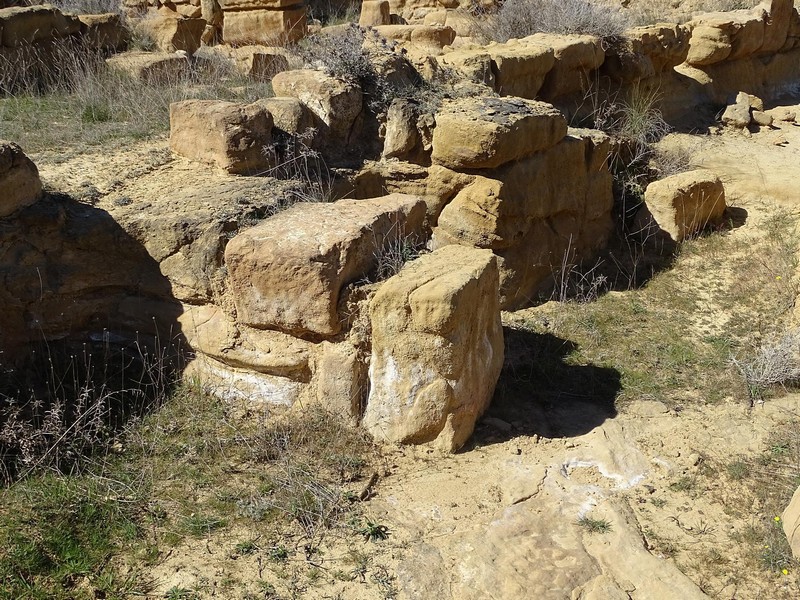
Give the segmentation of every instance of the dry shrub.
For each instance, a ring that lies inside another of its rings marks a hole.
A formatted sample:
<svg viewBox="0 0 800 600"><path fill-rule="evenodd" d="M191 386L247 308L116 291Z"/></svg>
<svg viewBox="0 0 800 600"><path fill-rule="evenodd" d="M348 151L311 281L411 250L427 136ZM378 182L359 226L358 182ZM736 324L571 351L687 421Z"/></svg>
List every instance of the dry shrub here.
<svg viewBox="0 0 800 600"><path fill-rule="evenodd" d="M800 381L800 330L791 330L762 342L748 357L732 357L731 362L742 377L747 385L751 401L762 400L765 392L769 387L795 385Z"/></svg>
<svg viewBox="0 0 800 600"><path fill-rule="evenodd" d="M629 25L629 20L626 13L612 3L601 0L506 0L494 14L476 16L475 25L478 35L489 40L505 42L513 38L520 39L536 33L583 34L593 35L605 39L611 39L620 36Z"/></svg>

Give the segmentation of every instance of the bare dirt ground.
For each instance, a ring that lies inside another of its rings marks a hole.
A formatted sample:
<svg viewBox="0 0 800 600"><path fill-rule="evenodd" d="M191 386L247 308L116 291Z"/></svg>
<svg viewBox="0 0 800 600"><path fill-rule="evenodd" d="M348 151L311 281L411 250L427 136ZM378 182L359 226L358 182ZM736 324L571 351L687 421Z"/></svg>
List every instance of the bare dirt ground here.
<svg viewBox="0 0 800 600"><path fill-rule="evenodd" d="M370 541L333 531L317 556L271 561L262 554L244 555L233 550L243 540L259 536L255 530L231 528L179 544L148 567L157 598L177 589L192 590L196 597L394 598L425 599L670 599L677 598L772 599L800 597L800 575L792 569L769 569L770 545L753 532L779 515L753 491L764 481L782 481L787 436L797 436L800 395L790 394L751 406L746 394L730 394L712 402L690 389L676 389L668 398L634 397L611 408L591 400L592 390L576 400L566 393L545 405L520 401L518 394L499 394L468 447L455 456L441 457L421 448L385 448L378 459L380 480L363 511L369 520L388 527L388 540ZM732 308L730 297L748 276L740 266L765 246L764 228L774 220L800 217L800 125L785 122L752 134L673 135L665 142L691 148L695 162L720 174L737 222L725 235L681 256L673 270L658 275L693 298L693 310L681 327L692 337L737 336L731 329L737 320L763 318L748 304ZM197 183L184 162L170 158L164 138L108 155L56 159L56 155L34 155L44 180L67 192L95 194L97 206L114 211L125 197L135 202L171 185L190 186ZM558 319L563 307L550 304L503 315L507 326ZM525 374L524 356L510 352L504 390ZM612 292L610 302L628 302L627 292ZM230 178L209 172L209 178L221 184ZM778 280L795 274L776 271ZM737 458L747 468L736 472Z"/></svg>

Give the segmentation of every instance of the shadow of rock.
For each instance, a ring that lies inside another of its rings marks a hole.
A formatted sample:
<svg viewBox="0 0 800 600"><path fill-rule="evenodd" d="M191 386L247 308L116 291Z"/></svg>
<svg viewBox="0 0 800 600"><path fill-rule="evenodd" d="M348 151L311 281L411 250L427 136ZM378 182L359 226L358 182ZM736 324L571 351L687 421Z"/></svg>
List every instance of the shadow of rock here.
<svg viewBox="0 0 800 600"><path fill-rule="evenodd" d="M129 418L148 409L157 398L162 397L182 366L182 350L187 347L177 321L183 307L173 296L170 284L143 245L132 237L106 211L78 202L66 194L50 193L36 203L0 221L0 389L0 433L14 411L19 421L42 425L49 406L60 405L62 425L68 425L88 411L89 405L102 403L95 417L102 420L104 428L113 432ZM7 477L20 448L8 447L14 443L0 434L0 452Z"/></svg>
<svg viewBox="0 0 800 600"><path fill-rule="evenodd" d="M518 435L537 435L548 438L574 437L587 433L607 420L616 417L615 400L621 388L620 373L614 369L590 365L571 365L567 357L578 348L573 342L548 334L542 334L504 326L506 358L490 409L477 428L471 442L471 447L504 441Z"/></svg>

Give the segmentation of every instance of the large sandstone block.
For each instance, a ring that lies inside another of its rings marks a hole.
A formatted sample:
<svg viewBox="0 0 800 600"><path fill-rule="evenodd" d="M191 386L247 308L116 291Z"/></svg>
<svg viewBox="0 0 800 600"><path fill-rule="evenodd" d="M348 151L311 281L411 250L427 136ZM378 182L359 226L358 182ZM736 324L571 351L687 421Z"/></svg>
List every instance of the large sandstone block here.
<svg viewBox="0 0 800 600"><path fill-rule="evenodd" d="M496 83L492 57L484 48L477 48L469 47L454 50L437 57L437 61L442 65L458 71L468 80L478 83L482 83L495 90Z"/></svg>
<svg viewBox="0 0 800 600"><path fill-rule="evenodd" d="M361 10L359 20L359 25L363 27L369 27L386 25L390 25L390 9L388 0L364 0L361 6Z"/></svg>
<svg viewBox="0 0 800 600"><path fill-rule="evenodd" d="M28 7L16 7L0 9L0 40L3 46L10 47L16 47L37 42L68 36L79 32L81 28L81 23L76 16L63 14L56 8L52 6L32 6Z"/></svg>
<svg viewBox="0 0 800 600"><path fill-rule="evenodd" d="M571 130L569 135L553 147L495 170L475 175L472 182L462 187L442 210L433 233L432 245L435 249L450 243L492 249L500 258L501 305L505 308L517 305L533 295L537 287L563 263L568 253L568 260L586 258L589 253L606 240L611 228L611 212L613 204L612 178L606 163L610 148L608 137L601 133L584 130Z"/></svg>
<svg viewBox="0 0 800 600"><path fill-rule="evenodd" d="M7 217L18 210L34 203L42 196L42 186L37 167L24 153L18 145L12 142L0 141L0 218Z"/></svg>
<svg viewBox="0 0 800 600"><path fill-rule="evenodd" d="M645 204L636 217L637 228L645 235L658 230L665 233L675 242L681 242L695 234L708 225L719 222L726 208L723 184L715 174L707 170L700 169L678 174L649 184L645 192Z"/></svg>
<svg viewBox="0 0 800 600"><path fill-rule="evenodd" d="M288 60L282 49L259 46L247 46L231 49L231 55L239 72L252 79L268 81L277 73L289 70Z"/></svg>
<svg viewBox="0 0 800 600"><path fill-rule="evenodd" d="M158 83L163 84L168 83L175 84L187 78L191 71L189 60L184 56L172 53L131 51L107 58L106 63L113 69L126 73L133 78L152 83Z"/></svg>
<svg viewBox="0 0 800 600"><path fill-rule="evenodd" d="M762 12L739 10L729 12L709 13L702 15L688 25L692 30L686 62L694 66L705 66L728 60L733 60L750 56L763 46L766 22Z"/></svg>
<svg viewBox="0 0 800 600"><path fill-rule="evenodd" d="M561 96L578 92L585 92L593 81L590 74L604 63L605 53L601 45L601 40L593 36L583 35L558 35L540 33L525 39L553 49L555 61L552 68L546 75L539 94L542 98L550 100Z"/></svg>
<svg viewBox="0 0 800 600"><path fill-rule="evenodd" d="M553 146L567 134L567 123L563 115L550 104L516 98L502 98L484 97L458 100L447 105L435 116L436 126L433 136L432 162L453 169L494 168Z"/></svg>
<svg viewBox="0 0 800 600"><path fill-rule="evenodd" d="M362 91L358 85L343 81L319 71L304 69L278 73L271 82L276 96L285 96L297 98L307 106L316 116L322 137L331 144L348 144L356 121L362 110Z"/></svg>
<svg viewBox="0 0 800 600"><path fill-rule="evenodd" d="M310 129L314 127L314 119L309 109L301 102L297 99L292 97L275 97L259 99L255 102L263 106L273 115L274 127L282 132L293 135L300 135L307 134ZM306 144L310 146L312 140L307 140Z"/></svg>
<svg viewBox="0 0 800 600"><path fill-rule="evenodd" d="M555 61L554 50L549 46L525 40L487 46L486 51L490 53L495 65L496 75L496 90L502 95L534 99L538 95L547 74L553 68Z"/></svg>
<svg viewBox="0 0 800 600"><path fill-rule="evenodd" d="M376 266L379 253L401 235L416 235L421 238L426 206L421 198L398 194L367 200L341 200L334 203L300 203L235 236L226 248L225 257L239 321L252 327L277 329L295 334L334 335L341 330L342 324L337 309L341 290L347 284L365 276Z"/></svg>
<svg viewBox="0 0 800 600"><path fill-rule="evenodd" d="M226 44L236 45L255 44L284 44L298 41L306 35L307 31L306 8L301 6L284 9L268 9L225 11L223 23L223 39Z"/></svg>
<svg viewBox="0 0 800 600"><path fill-rule="evenodd" d="M498 271L495 257L489 251L457 246L449 246L419 258L383 284L370 304L370 318L372 326L372 351L369 373L371 386L362 424L377 439L406 444L430 443L443 450L451 452L461 447L471 435L476 421L489 405L503 362L504 347L498 295Z"/></svg>
<svg viewBox="0 0 800 600"><path fill-rule="evenodd" d="M690 33L686 27L679 25L657 24L629 29L623 35L606 53L605 60L602 66L602 72L617 81L628 82L655 76L684 62L688 54Z"/></svg>
<svg viewBox="0 0 800 600"><path fill-rule="evenodd" d="M205 20L198 18L180 18L155 14L150 14L135 25L135 31L140 35L150 38L160 51L167 52L184 51L191 55L201 46L201 36L205 27Z"/></svg>
<svg viewBox="0 0 800 600"><path fill-rule="evenodd" d="M272 115L261 105L208 100L188 100L170 104L170 148L182 156L221 167L231 173L242 174L257 174L271 167L268 155L263 148L271 144Z"/></svg>
<svg viewBox="0 0 800 600"><path fill-rule="evenodd" d="M267 9L271 10L284 9L296 6L301 3L297 0L218 0L223 11L227 12L253 10L263 10Z"/></svg>

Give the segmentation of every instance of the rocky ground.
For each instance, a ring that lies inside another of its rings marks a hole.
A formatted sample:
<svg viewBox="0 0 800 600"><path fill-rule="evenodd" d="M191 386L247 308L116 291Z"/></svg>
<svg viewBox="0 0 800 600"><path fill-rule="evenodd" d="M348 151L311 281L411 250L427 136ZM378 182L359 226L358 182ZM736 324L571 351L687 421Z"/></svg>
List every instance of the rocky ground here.
<svg viewBox="0 0 800 600"><path fill-rule="evenodd" d="M795 452L799 438L800 394L773 397L752 406L734 371L723 363L711 364L696 377L718 378L720 393L712 396L703 382L677 378L672 385L639 392L623 369L637 363L603 359L630 348L631 356L649 347L658 355L663 339L631 341L664 314L652 308L672 302L686 304L672 333L695 344L727 340L726 349L744 347L755 336L769 334L779 323L766 323L783 284L796 276L769 248L777 242L767 233L776 223L791 237L800 211L800 190L795 177L800 158L800 125L782 122L754 133L672 134L662 144L689 149L695 163L719 173L727 189L730 227L686 244L673 265L642 288L611 292L597 301L613 322L619 306L640 313L641 328L622 335L608 333L587 304L553 302L504 315L508 357L494 403L465 450L447 458L421 448L384 447L372 461L380 478L362 512L375 533L385 525L389 538L370 540L333 530L316 556L291 553L285 560L234 551L246 540L260 540L258 531L235 526L182 542L157 557L145 571L155 584L153 597L184 589L201 597L241 597L368 598L679 598L770 599L798 597L798 576L777 535L771 537L782 502L800 470ZM201 185L184 160L171 157L164 138L108 153L60 157L46 152L33 156L47 185L80 196L117 216L142 210L194 212L219 189L258 194L259 181L209 171ZM537 361L553 361L534 348L545 341L558 353L563 376L576 382L546 394L536 392ZM596 328L593 355L577 353L570 323ZM746 283L765 277L778 288L751 292ZM656 362L648 368L666 377L673 364ZM157 193L161 189L181 189L180 199ZM615 406L613 395L625 387Z"/></svg>

